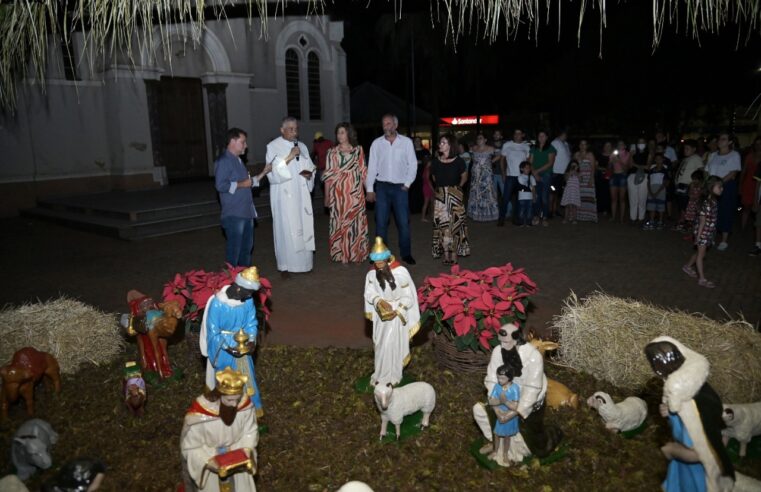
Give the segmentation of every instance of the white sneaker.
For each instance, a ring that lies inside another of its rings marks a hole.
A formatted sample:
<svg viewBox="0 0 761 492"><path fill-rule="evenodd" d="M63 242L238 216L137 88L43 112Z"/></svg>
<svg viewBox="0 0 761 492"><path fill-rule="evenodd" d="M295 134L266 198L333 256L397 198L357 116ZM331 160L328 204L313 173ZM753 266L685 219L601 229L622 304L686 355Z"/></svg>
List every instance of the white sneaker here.
<svg viewBox="0 0 761 492"><path fill-rule="evenodd" d="M720 251L725 251L728 247L728 243L726 242L722 242L717 246L717 250Z"/></svg>

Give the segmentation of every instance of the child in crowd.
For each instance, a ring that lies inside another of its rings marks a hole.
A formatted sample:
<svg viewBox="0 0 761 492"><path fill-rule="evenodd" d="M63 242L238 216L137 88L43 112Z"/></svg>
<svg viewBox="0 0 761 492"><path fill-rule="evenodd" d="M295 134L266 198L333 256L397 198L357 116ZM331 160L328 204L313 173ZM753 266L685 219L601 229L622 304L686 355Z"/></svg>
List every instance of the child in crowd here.
<svg viewBox="0 0 761 492"><path fill-rule="evenodd" d="M497 370L497 380L488 399L489 403L493 408L497 417L497 421L494 428L494 451L489 457L499 462L498 450L502 444L502 464L509 464L508 452L510 445L510 438L518 433L518 415L517 410L520 397L520 387L513 382L515 371L512 366L502 365Z"/></svg>
<svg viewBox="0 0 761 492"><path fill-rule="evenodd" d="M657 152L654 157L655 163L649 172L648 181L648 195L646 208L649 213L649 221L645 223L643 229L646 230L662 229L664 212L666 211L667 189L669 181L669 177L663 152Z"/></svg>
<svg viewBox="0 0 761 492"><path fill-rule="evenodd" d="M688 203L682 215L677 229L681 232L691 232L693 224L696 218L701 197L705 178L705 172L701 169L696 169L691 175L691 182L688 189Z"/></svg>
<svg viewBox="0 0 761 492"><path fill-rule="evenodd" d="M536 181L531 172L531 164L527 161L523 161L519 167L520 173L518 177L518 224L524 226L530 226L532 223L532 216L533 204L536 199Z"/></svg>
<svg viewBox="0 0 761 492"><path fill-rule="evenodd" d="M566 173L566 183L561 200L561 206L565 207L565 218L562 223L571 222L576 225L576 216L578 208L581 206L579 172L579 163L575 160L571 160Z"/></svg>
<svg viewBox="0 0 761 492"><path fill-rule="evenodd" d="M695 226L694 232L696 253L693 254L687 264L683 266L682 270L689 276L693 278L698 278L698 284L703 287L710 288L714 288L715 284L705 278L703 261L707 250L714 242L717 225L718 211L718 197L723 193L723 182L721 178L713 176L706 183L702 201ZM695 270L694 265L697 265L697 273Z"/></svg>

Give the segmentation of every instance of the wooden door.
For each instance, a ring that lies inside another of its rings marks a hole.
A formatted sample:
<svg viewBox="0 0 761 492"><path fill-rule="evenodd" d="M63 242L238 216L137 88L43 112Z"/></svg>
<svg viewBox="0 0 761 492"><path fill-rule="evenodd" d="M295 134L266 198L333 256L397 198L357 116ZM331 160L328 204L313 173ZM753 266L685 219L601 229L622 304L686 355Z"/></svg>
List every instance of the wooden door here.
<svg viewBox="0 0 761 492"><path fill-rule="evenodd" d="M207 158L202 88L200 79L175 77L162 77L159 86L158 96L160 145L159 150L162 164L166 166L168 179L175 181L209 176Z"/></svg>

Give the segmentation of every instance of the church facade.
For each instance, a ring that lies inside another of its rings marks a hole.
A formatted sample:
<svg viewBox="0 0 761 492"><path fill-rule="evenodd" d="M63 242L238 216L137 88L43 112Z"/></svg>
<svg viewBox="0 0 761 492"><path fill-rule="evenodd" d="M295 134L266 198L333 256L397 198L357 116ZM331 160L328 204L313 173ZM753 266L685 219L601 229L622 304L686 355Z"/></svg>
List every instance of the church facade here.
<svg viewBox="0 0 761 492"><path fill-rule="evenodd" d="M91 62L77 59L85 44L81 32L74 35L70 51L51 45L44 91L31 78L20 85L16 112L0 114L0 146L2 153L0 172L0 191L5 196L0 214L7 216L34 205L37 198L98 191L141 189L212 176L214 159L225 148L224 135L229 127L240 127L248 133L248 165L263 162L267 142L278 135L280 120L288 114L301 120L300 138L310 147L314 132L319 131L330 137L337 122L349 120L349 92L346 79L346 59L342 47L343 23L324 16L269 18L267 38L260 36L260 19L208 20L199 45L183 39L184 25L168 25L170 58L164 57L159 36L155 52L139 51L132 61L121 59Z"/></svg>

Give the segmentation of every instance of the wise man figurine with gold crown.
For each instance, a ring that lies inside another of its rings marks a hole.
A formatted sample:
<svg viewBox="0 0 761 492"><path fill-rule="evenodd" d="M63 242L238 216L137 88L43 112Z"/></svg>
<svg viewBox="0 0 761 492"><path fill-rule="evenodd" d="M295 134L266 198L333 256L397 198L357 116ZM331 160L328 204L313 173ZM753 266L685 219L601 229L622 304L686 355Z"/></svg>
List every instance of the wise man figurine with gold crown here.
<svg viewBox="0 0 761 492"><path fill-rule="evenodd" d="M219 491L252 492L256 490L253 476L256 471L256 447L258 443L258 429L254 406L246 391L248 377L228 367L216 373L214 389L196 398L186 413L180 439L184 492L215 492Z"/></svg>
<svg viewBox="0 0 761 492"><path fill-rule="evenodd" d="M239 273L233 284L223 287L215 294L209 298L203 315L199 342L202 355L207 356L206 387L212 390L215 386L215 373L229 367L239 371L247 377L246 394L252 399L258 418L263 415L261 399L255 377L255 369L253 356L258 330L258 323L252 295L261 287L257 267L252 266Z"/></svg>
<svg viewBox="0 0 761 492"><path fill-rule="evenodd" d="M409 341L420 328L420 315L416 288L407 269L393 257L381 237L377 237L369 255L374 267L366 275L364 296L365 302L365 317L373 322L374 362L374 370L370 381L373 385L378 382L396 384L401 381L404 366L410 361Z"/></svg>

